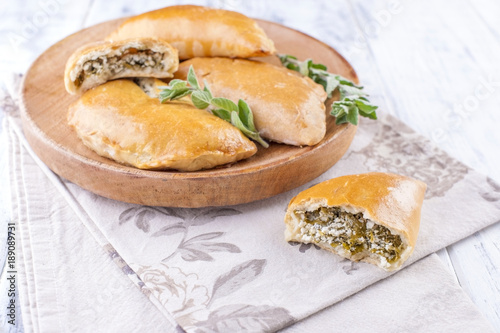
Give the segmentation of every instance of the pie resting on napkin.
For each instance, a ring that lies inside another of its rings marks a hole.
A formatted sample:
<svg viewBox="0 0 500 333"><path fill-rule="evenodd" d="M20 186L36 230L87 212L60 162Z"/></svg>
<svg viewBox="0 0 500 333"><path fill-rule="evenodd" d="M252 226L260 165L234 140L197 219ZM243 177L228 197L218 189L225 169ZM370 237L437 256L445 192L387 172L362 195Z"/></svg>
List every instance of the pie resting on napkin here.
<svg viewBox="0 0 500 333"><path fill-rule="evenodd" d="M388 173L373 172L362 174L344 176L325 181L298 194L289 204L285 218L285 240L316 244L322 248L354 261L363 261L374 264L388 271L394 270L400 267L413 251L416 243L420 222L421 209L427 184L412 178Z"/></svg>

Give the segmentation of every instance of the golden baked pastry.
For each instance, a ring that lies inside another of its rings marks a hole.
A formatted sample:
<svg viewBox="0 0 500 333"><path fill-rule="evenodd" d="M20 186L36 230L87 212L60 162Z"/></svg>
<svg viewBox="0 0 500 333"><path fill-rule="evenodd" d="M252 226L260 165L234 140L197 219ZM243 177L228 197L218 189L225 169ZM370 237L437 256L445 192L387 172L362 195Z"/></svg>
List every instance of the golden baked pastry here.
<svg viewBox="0 0 500 333"><path fill-rule="evenodd" d="M215 58L195 58L182 62L179 66L179 70L174 74L174 78L186 80L189 66L192 65L198 77L206 81L214 95L234 100L242 99L246 101L253 111L255 125L261 136L272 141L300 146L307 145L314 145L321 141L325 135L326 129L325 101L327 96L322 86L296 72L283 67L261 62L241 59Z"/></svg>
<svg viewBox="0 0 500 333"><path fill-rule="evenodd" d="M174 169L182 171L192 171L209 168L247 158L255 154L257 150L256 146L237 129L227 122L182 100L161 104L158 99L149 97L132 80L114 80L87 91L69 107L68 121L85 145L100 155L124 164L143 169Z"/></svg>
<svg viewBox="0 0 500 333"><path fill-rule="evenodd" d="M157 38L134 38L115 42L103 41L85 45L75 51L68 59L65 70L65 86L67 91L72 94L82 92L113 79L131 77L150 77L169 78L177 70L179 62L177 50L165 41Z"/></svg>
<svg viewBox="0 0 500 333"><path fill-rule="evenodd" d="M231 11L191 5L179 5L159 9L129 18L115 31L108 36L107 40L118 40L136 37L158 37L166 40L179 51L179 59L185 59L195 57L212 56L235 57L244 58L269 55L275 52L274 44L255 21L242 14Z"/></svg>
<svg viewBox="0 0 500 333"><path fill-rule="evenodd" d="M374 172L340 177L325 181L298 194L289 204L285 218L285 240L316 244L322 248L354 261L363 261L376 265L390 272L400 267L413 251L416 243L420 222L421 209L426 188L425 183L408 177L394 174Z"/></svg>

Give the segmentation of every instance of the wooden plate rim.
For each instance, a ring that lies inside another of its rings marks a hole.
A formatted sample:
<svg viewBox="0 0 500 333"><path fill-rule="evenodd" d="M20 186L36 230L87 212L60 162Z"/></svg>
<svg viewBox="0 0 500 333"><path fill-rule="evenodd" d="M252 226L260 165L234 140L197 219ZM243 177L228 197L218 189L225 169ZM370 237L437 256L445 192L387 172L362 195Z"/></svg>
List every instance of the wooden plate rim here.
<svg viewBox="0 0 500 333"><path fill-rule="evenodd" d="M311 147L297 147L300 151L291 159L287 156L279 157L270 162L266 162L258 166L241 169L236 169L229 167L223 167L214 169L191 172L181 172L168 170L164 171L158 171L137 169L114 162L108 164L77 153L55 141L38 126L28 111L25 102L26 97L25 84L33 68L40 62L43 55L50 50L58 46L65 40L99 26L113 24L118 24L127 18L121 18L103 22L78 31L64 38L47 48L30 66L23 78L21 92L21 113L23 126L29 126L34 132L34 134L46 143L50 143L52 147L60 153L75 159L80 163L106 171L128 176L150 178L165 180L173 179L178 180L189 180L193 179L200 180L206 179L236 177L243 175L250 175L253 173L258 173L264 169L271 169L280 168L290 163L295 160L306 158L316 150L326 145L337 137L341 135L346 131L353 130L354 125L348 124L341 125L332 136ZM338 57L338 58L349 71L354 81L358 82L358 78L356 72L347 60L338 52L334 48L319 40L298 30L290 28L274 22L256 19L256 21L261 22L300 34L307 38L311 39L320 44Z"/></svg>

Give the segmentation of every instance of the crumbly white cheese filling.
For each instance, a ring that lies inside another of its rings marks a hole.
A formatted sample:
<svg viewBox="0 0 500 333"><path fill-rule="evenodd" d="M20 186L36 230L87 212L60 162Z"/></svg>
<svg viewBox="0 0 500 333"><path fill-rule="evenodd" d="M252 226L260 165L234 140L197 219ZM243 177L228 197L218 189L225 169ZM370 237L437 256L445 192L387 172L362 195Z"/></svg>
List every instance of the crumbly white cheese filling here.
<svg viewBox="0 0 500 333"><path fill-rule="evenodd" d="M381 256L383 261L387 260L390 263L399 259L405 247L399 235L394 235L388 228L377 224L372 220L364 218L362 213L355 214L344 210L338 207L321 207L313 211L296 211L294 212L299 221L300 235L302 241L306 243L315 243L334 247L342 246L345 251L352 255L365 253L367 256L373 253Z"/></svg>
<svg viewBox="0 0 500 333"><path fill-rule="evenodd" d="M111 56L103 55L87 61L83 64L75 80L75 85L80 86L86 78L92 75L104 76L105 75L115 75L127 69L132 69L136 70L141 69L163 69L164 66L162 61L164 54L159 52L155 52L150 50L143 50L129 49L124 51L121 55Z"/></svg>

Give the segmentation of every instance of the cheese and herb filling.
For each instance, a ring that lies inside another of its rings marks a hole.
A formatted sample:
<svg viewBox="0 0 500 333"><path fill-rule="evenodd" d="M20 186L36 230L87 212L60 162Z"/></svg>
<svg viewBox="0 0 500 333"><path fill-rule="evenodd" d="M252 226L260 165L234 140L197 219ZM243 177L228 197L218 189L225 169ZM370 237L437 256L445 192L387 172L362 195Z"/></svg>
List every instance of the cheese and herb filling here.
<svg viewBox="0 0 500 333"><path fill-rule="evenodd" d="M373 253L383 257L390 264L395 262L399 259L406 248L402 241L400 236L392 233L389 229L370 220L364 217L362 213L353 213L345 211L338 207L321 207L312 211L305 211L295 210L294 213L299 220L300 236L305 243L315 243L324 245L328 245L334 248L342 246L345 251L352 256L358 255L360 259Z"/></svg>
<svg viewBox="0 0 500 333"><path fill-rule="evenodd" d="M79 72L76 77L74 83L76 87L80 87L86 78L92 75L105 76L113 76L127 69L134 70L141 70L149 68L152 70L161 70L165 67L161 60L164 58L164 53L153 51L149 49L145 50L140 50L136 48L129 48L124 50L121 54L114 56L103 55L89 60L83 63Z"/></svg>

